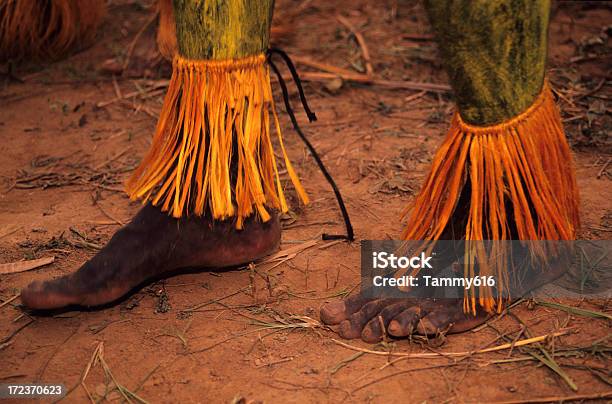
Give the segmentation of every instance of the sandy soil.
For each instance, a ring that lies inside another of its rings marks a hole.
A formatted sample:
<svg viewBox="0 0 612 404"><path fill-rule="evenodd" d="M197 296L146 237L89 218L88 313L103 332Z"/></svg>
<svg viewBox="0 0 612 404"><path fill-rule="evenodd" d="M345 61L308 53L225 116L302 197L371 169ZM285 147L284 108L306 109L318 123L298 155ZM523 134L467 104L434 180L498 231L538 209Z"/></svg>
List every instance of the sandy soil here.
<svg viewBox="0 0 612 404"><path fill-rule="evenodd" d="M0 277L0 325L0 383L27 382L62 383L74 389L64 401L86 402L88 393L79 383L95 351L103 345L102 359L118 383L150 402L485 402L610 393L610 322L523 302L505 316L478 330L436 341L402 340L373 346L352 340L354 346L373 350L418 353L470 351L527 335L538 336L569 329L568 334L547 340L539 346L549 352L572 347L599 347L571 350L572 355L554 357L577 388L575 392L561 376L537 361L520 359L542 351L533 347L472 356L459 362L442 356L393 362L389 355L364 354L338 345L334 332L317 326L319 305L354 289L358 281L359 244L319 242L276 267L185 274L150 285L113 306L97 310L64 312L42 317L23 313L18 298L5 303L31 280L55 277L74 271L140 208L121 192L122 184L149 146L164 92L150 89L167 77L167 64L142 72L138 61L154 48L149 30L139 41L131 61L136 78L113 77L100 71L109 59L123 60L125 49L150 16L150 11L133 2L114 2L96 45L55 65L28 67L17 72L26 82L6 84L0 92L0 263L54 256L55 263L32 271ZM332 80L307 82L306 93L320 121L308 125L302 113L298 118L341 188L351 214L358 239L395 238L401 231L400 213L418 189L448 123L453 105L449 94L354 84ZM559 91L568 136L576 154L583 223L581 238L600 239L610 238L612 215L609 80L610 54L605 28L612 22L612 2L555 3L550 33L550 79ZM339 12L364 34L377 78L446 84L423 10L418 1L281 1L277 3L277 42L291 54L352 70L363 69L362 51L336 16ZM282 249L304 245L305 240L319 240L321 232L342 232L342 222L332 192L283 114L284 137L313 203L306 207L297 207L284 220ZM83 383L96 401L124 401L109 374L97 360ZM565 304L611 314L610 302L574 301ZM148 94L108 103L119 95L137 94L140 88Z"/></svg>

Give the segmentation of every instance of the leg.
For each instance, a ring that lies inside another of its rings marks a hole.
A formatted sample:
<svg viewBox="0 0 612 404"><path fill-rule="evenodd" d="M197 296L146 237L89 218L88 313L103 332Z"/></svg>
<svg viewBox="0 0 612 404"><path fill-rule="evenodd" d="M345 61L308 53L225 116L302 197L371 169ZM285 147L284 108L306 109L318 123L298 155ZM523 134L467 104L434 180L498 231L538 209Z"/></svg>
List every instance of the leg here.
<svg viewBox="0 0 612 404"><path fill-rule="evenodd" d="M426 6L455 95L458 109L447 138L435 157L430 174L414 203L403 238L409 240L463 239L476 240L497 240L501 239L544 240L573 239L578 225L577 194L571 158L559 116L544 78L549 1L545 0L496 1L476 0L427 0ZM414 332L429 334L441 331L460 332L480 324L491 313L502 308L503 301L493 297L477 301L473 295L466 295L469 313L464 313L464 300L444 300L364 301L358 297L342 302L333 302L321 308L321 319L328 324L340 324L340 334L347 338L361 337L368 342L382 338L380 315L389 335L404 336ZM559 266L520 288L525 292L557 277L562 270ZM507 268L495 268L497 278L502 279Z"/></svg>
<svg viewBox="0 0 612 404"><path fill-rule="evenodd" d="M242 0L175 0L174 7L179 55L174 59L174 70L151 149L128 183L128 193L134 199L143 199L147 204L127 226L119 231L101 251L74 274L52 281L32 284L22 291L22 302L30 308L47 309L74 304L89 306L112 302L143 282L183 267L220 267L249 262L275 251L280 239L280 228L276 212L287 208L276 166L269 125L270 109L276 124L277 118L273 106L268 72L263 53L267 48L273 1L249 2ZM285 163L299 193L303 191L287 158Z"/></svg>

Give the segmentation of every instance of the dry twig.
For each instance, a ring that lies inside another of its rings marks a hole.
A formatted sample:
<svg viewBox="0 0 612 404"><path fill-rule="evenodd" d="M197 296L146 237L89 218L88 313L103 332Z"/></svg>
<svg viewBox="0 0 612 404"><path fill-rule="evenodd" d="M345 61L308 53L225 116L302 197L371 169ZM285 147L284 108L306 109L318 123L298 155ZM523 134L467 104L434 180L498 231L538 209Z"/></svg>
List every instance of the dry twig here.
<svg viewBox="0 0 612 404"><path fill-rule="evenodd" d="M373 65L372 67L369 51L363 36L347 19L340 15L337 15L336 17L338 21L348 29L352 33L356 40L361 50L363 59L365 63L366 73L369 76L373 76Z"/></svg>
<svg viewBox="0 0 612 404"><path fill-rule="evenodd" d="M0 274L11 274L23 272L35 269L53 263L56 257L52 256L38 259L22 261L0 264Z"/></svg>

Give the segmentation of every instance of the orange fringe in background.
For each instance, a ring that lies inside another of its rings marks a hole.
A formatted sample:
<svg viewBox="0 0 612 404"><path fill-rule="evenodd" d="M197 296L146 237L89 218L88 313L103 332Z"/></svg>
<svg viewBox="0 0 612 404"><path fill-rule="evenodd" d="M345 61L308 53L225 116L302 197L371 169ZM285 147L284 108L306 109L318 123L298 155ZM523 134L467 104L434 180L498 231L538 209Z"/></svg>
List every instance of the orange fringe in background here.
<svg viewBox="0 0 612 404"><path fill-rule="evenodd" d="M177 52L176 24L175 21L172 0L159 0L158 4L159 20L159 24L157 34L157 40L158 48L163 57L168 60L172 60Z"/></svg>
<svg viewBox="0 0 612 404"><path fill-rule="evenodd" d="M269 71L265 54L240 59L195 61L176 56L173 63L173 72L150 150L127 184L127 191L131 198L150 202L177 218L191 214L202 215L209 211L216 220L236 216L236 228L241 229L245 218L256 212L264 222L270 218L267 207L278 209L284 212L288 209L275 159L270 130L270 111L276 128L276 133L288 173L301 200L308 204L308 198L286 154L271 91Z"/></svg>
<svg viewBox="0 0 612 404"><path fill-rule="evenodd" d="M445 141L436 153L431 170L419 194L412 205L404 212L404 217L411 213L402 237L406 240L438 240L456 215L467 215L465 240L507 240L511 238L509 216L520 240L570 240L575 238L579 223L578 207L579 199L572 156L562 126L562 122L549 85L545 82L542 92L532 106L518 116L501 124L483 127L469 125L456 113ZM507 265L479 265L479 273L474 274L474 265L466 265L466 277L496 274L497 280L508 280ZM489 287L480 288L478 305L489 312L502 309L501 285L496 299ZM457 211L457 204L462 191L468 181L470 186L470 201L467 211ZM476 313L476 297L466 296L464 309ZM510 202L512 212L506 212L506 201Z"/></svg>
<svg viewBox="0 0 612 404"><path fill-rule="evenodd" d="M11 60L17 61L26 58L41 60L46 59L57 59L76 49L81 48L91 43L95 37L97 28L105 15L106 10L105 1L97 0L0 0L0 62Z"/></svg>

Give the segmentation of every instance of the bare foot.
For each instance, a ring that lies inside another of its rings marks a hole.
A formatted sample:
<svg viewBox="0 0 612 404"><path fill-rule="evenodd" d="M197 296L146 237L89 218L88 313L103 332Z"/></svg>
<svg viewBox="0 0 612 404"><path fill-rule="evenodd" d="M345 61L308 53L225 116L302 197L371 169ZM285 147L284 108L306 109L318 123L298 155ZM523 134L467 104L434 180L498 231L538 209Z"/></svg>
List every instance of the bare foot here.
<svg viewBox="0 0 612 404"><path fill-rule="evenodd" d="M427 335L435 335L439 333L460 333L476 327L486 321L490 315L482 310L475 315L464 313L463 304L463 299L437 298L417 298L391 299L367 298L362 295L355 295L343 301L334 301L322 306L320 316L323 323L330 325L339 325L338 332L341 337L348 339L360 338L364 341L372 343L380 341L385 333L393 337L405 337L412 334ZM552 265L548 271L520 280L513 287L513 297L517 298L563 275L567 267L564 261L558 261L556 265Z"/></svg>
<svg viewBox="0 0 612 404"><path fill-rule="evenodd" d="M463 308L463 299L408 298L404 299L383 299L365 298L360 295L341 301L334 301L322 306L320 312L321 321L329 325L339 325L338 332L341 337L348 339L360 338L364 341L372 343L380 341L385 333L393 337L405 337L412 334L433 335L441 332L450 333L460 333L476 327L486 321L490 315L483 311L474 314L465 314ZM511 277L513 298L518 298L539 287L563 275L567 269L567 264L561 256L557 263L550 263L550 269L535 276L531 276L521 281L521 277ZM440 240L461 240L465 237L463 232L467 224L467 217L464 213L469 206L471 189L468 182L458 200L453 216L442 235ZM515 240L519 239L515 226L510 225L509 237ZM511 212L512 208L509 204L506 211Z"/></svg>
<svg viewBox="0 0 612 404"><path fill-rule="evenodd" d="M213 221L206 217L192 217L175 219L148 204L133 219L130 223L117 232L103 249L76 272L50 281L30 283L21 293L21 302L30 309L53 309L72 305L95 306L113 302L144 282L181 268L194 267L224 267L247 263L267 255L277 249L280 241L280 224L276 215L265 224L254 218L247 219L243 230L236 230L233 221Z"/></svg>
<svg viewBox="0 0 612 404"><path fill-rule="evenodd" d="M453 333L462 332L480 325L489 317L485 314L476 316L464 314L463 309L463 300L456 299L367 299L357 295L342 301L334 301L323 306L320 313L321 319L326 325L339 325L338 332L341 337L348 339L360 338L366 342L372 343L380 341L383 337L383 326L385 333L393 337L405 337L412 334L433 335L443 332Z"/></svg>

